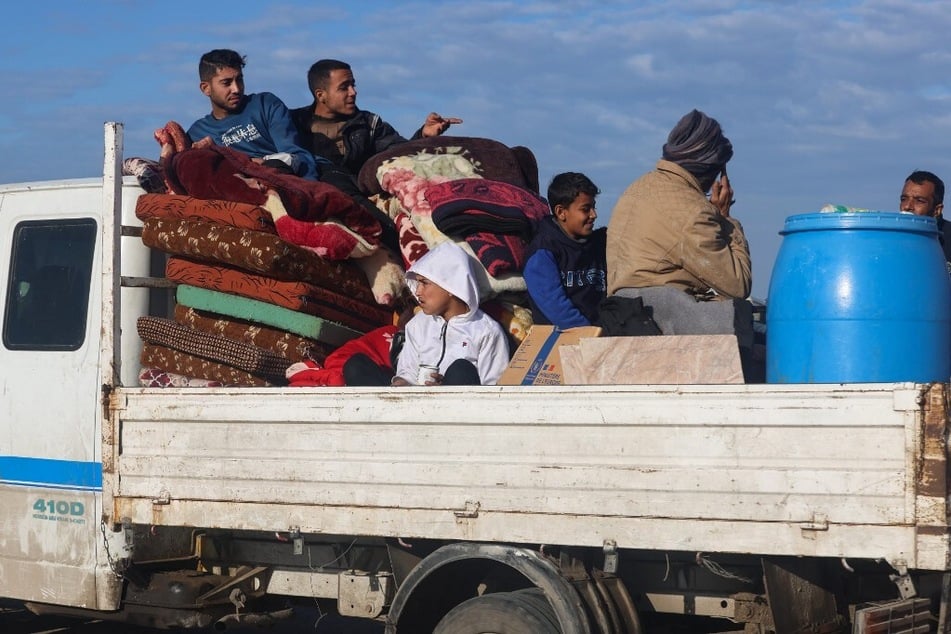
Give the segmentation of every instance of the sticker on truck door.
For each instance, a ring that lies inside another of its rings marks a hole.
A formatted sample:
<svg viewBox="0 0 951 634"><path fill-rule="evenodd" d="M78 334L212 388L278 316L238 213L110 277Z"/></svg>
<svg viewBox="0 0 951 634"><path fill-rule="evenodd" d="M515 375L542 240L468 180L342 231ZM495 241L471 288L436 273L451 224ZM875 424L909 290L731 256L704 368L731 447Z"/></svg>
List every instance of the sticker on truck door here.
<svg viewBox="0 0 951 634"><path fill-rule="evenodd" d="M34 502L32 507L33 513L33 519L50 521L65 522L73 524L83 524L86 522L85 515L85 504L82 502L63 499L47 498L39 498Z"/></svg>

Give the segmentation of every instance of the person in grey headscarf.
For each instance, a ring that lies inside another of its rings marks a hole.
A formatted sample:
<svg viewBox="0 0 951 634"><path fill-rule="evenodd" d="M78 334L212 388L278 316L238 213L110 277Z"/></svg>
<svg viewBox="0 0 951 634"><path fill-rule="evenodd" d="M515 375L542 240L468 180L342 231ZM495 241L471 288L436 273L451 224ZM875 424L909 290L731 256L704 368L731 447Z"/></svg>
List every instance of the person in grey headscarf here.
<svg viewBox="0 0 951 634"><path fill-rule="evenodd" d="M725 167L733 155L733 148L718 122L701 111L693 110L680 119L671 131L656 167L630 185L617 202L609 221L607 242L608 294L642 298L664 334L739 334L741 345L753 343L751 317L747 333L744 316L741 334L734 323L737 311L752 313L747 298L751 289L751 265L748 245L741 224L730 215L734 197ZM708 301L726 299L734 302Z"/></svg>
<svg viewBox="0 0 951 634"><path fill-rule="evenodd" d="M679 165L696 177L704 191L708 191L733 155L732 143L724 136L718 121L695 109L682 118L670 132L667 143L663 147L663 159Z"/></svg>

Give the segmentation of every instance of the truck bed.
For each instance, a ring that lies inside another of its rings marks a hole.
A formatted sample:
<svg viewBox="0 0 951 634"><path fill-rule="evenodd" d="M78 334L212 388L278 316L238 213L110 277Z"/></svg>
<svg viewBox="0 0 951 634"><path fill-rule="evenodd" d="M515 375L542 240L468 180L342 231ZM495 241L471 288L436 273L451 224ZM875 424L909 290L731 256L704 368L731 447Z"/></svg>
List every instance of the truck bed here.
<svg viewBox="0 0 951 634"><path fill-rule="evenodd" d="M360 389L356 388L168 389L118 388L112 395L108 419L104 424L104 505L136 523L316 533L597 546L613 539L619 548L876 558L912 568L938 570L948 566L946 385L865 384L861 385L615 386Z"/></svg>

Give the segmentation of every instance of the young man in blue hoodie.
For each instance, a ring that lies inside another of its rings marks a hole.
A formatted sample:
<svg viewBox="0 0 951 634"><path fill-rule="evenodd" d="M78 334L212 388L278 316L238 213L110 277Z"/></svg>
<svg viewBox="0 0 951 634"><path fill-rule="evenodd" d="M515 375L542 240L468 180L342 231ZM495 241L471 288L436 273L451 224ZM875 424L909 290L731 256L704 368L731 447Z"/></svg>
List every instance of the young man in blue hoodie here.
<svg viewBox="0 0 951 634"><path fill-rule="evenodd" d="M199 65L200 90L210 99L211 113L194 122L187 133L193 143L209 136L216 145L228 146L248 155L256 162L315 181L318 177L317 160L312 153L299 145L297 132L288 109L278 97L268 92L245 94L243 70L246 59L235 51L227 49L216 49L202 55Z"/></svg>

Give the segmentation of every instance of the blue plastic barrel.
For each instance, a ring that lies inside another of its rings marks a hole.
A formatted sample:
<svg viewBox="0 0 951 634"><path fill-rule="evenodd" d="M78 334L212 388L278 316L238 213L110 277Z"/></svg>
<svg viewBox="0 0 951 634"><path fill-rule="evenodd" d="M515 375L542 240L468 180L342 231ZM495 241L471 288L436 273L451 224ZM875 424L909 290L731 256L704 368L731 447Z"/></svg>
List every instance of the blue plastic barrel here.
<svg viewBox="0 0 951 634"><path fill-rule="evenodd" d="M783 239L771 276L767 305L767 383L921 382L946 381L951 377L951 280L940 243L934 218L891 212L857 212L849 213L812 213L787 217L782 233Z"/></svg>

